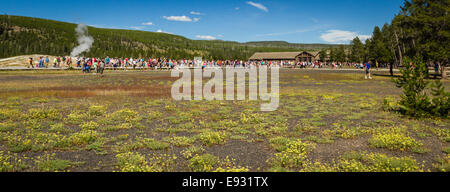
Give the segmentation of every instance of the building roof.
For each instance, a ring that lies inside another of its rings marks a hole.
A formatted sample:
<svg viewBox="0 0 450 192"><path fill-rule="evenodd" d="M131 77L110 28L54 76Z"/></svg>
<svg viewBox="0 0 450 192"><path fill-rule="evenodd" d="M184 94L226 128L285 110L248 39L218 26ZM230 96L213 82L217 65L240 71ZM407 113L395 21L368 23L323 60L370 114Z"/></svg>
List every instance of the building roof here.
<svg viewBox="0 0 450 192"><path fill-rule="evenodd" d="M299 52L258 52L251 56L249 60L284 60L282 59L290 60L294 60L301 54L305 52L315 57L318 55L318 52L310 52L303 51Z"/></svg>
<svg viewBox="0 0 450 192"><path fill-rule="evenodd" d="M317 57L319 54L319 52L306 52L314 56L315 57Z"/></svg>
<svg viewBox="0 0 450 192"><path fill-rule="evenodd" d="M303 52L256 52L251 58L250 56L250 60L257 60L274 59L294 59Z"/></svg>

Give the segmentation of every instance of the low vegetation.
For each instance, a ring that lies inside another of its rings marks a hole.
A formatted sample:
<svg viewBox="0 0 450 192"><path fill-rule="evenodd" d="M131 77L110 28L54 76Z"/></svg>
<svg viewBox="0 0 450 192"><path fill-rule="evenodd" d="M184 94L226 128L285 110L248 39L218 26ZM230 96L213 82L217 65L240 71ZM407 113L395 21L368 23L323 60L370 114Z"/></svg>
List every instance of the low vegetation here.
<svg viewBox="0 0 450 192"><path fill-rule="evenodd" d="M175 81L166 72L107 72L103 78L76 73L71 71L55 73L49 72L0 72L0 171L9 172L36 171L50 172L55 171L180 172L191 171L206 172L311 171L368 172L448 171L448 159L450 136L449 118L437 117L407 118L402 114L386 111L384 107L397 107L401 90L395 87L390 78L378 76L372 81L365 81L363 75L351 73L327 73L320 71L298 71L282 70L280 77L280 108L273 112L259 112L261 101L173 101L170 97L170 83ZM443 86L448 86L448 82L442 80ZM385 102L391 105L382 107ZM389 103L383 99L390 98Z"/></svg>

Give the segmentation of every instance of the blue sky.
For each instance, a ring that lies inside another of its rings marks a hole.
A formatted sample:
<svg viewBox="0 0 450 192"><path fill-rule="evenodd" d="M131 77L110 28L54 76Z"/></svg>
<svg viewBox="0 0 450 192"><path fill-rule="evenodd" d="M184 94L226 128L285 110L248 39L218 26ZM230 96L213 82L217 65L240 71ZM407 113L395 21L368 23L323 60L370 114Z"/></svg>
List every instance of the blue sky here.
<svg viewBox="0 0 450 192"><path fill-rule="evenodd" d="M191 39L218 39L242 42L255 41L268 41L279 40L294 43L348 43L351 38L358 36L363 39L369 37L376 25L381 26L392 19L400 10L403 0L250 0L127 0L79 0L75 1L57 0L2 0L0 14L5 14L35 17L77 23L85 23L91 26L105 28L135 29L147 31L171 33L184 36Z"/></svg>

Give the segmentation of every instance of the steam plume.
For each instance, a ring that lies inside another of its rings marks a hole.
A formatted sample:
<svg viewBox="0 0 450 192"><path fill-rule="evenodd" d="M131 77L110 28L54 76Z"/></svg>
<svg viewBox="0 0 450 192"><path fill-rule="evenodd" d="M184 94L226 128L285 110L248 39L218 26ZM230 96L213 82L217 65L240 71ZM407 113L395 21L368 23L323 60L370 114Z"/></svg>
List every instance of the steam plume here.
<svg viewBox="0 0 450 192"><path fill-rule="evenodd" d="M88 34L88 29L86 25L84 24L79 24L76 28L75 30L77 34L77 38L79 45L73 49L71 53L71 57L76 57L80 55L81 53L89 51L94 41L94 39L90 36Z"/></svg>

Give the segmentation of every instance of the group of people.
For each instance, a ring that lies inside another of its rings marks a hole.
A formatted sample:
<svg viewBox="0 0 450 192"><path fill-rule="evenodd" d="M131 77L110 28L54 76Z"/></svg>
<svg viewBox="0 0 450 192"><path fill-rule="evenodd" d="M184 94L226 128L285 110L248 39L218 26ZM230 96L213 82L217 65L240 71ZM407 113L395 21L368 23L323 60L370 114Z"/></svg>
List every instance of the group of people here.
<svg viewBox="0 0 450 192"><path fill-rule="evenodd" d="M327 63L315 61L316 62L280 60L282 61L253 61L231 60L212 60L200 61L184 59L178 60L163 58L112 58L108 57L104 58L83 58L79 57L75 59L76 63L75 67L81 68L83 73L90 73L103 74L105 68L109 67L115 70L127 70L131 68L134 70L138 69L145 70L170 70L177 69L180 67L194 67L211 68L222 67L247 68L263 66L271 67L275 66L287 68L334 68L332 69L347 67L352 67L360 69L365 69L366 73L366 79L372 79L370 71L372 64L370 61L364 64L360 63L347 63L335 62ZM39 57L38 62L34 63L31 57L28 61L31 68L48 68L51 59L47 56L43 57ZM55 57L53 60L53 68L59 68L64 65L70 68L71 67L73 58L69 57Z"/></svg>
<svg viewBox="0 0 450 192"><path fill-rule="evenodd" d="M260 62L262 63L255 62L236 60L212 60L202 61L190 60L186 59L178 60L163 58L111 58L108 57L104 58L76 58L76 67L84 69L82 70L89 73L92 69L103 68L108 67L114 70L127 70L131 68L134 70L138 69L147 70L170 70L177 69L181 67L200 67L204 68L211 67L240 67L247 68L252 66L261 65L266 65L271 66L276 65L280 65L280 63L270 62ZM281 66L284 65L282 61Z"/></svg>
<svg viewBox="0 0 450 192"><path fill-rule="evenodd" d="M37 62L34 62L33 58L31 56L28 60L28 67L31 68L48 68L50 64L50 60L49 56L42 56L38 58ZM53 63L53 68L59 68L63 65L66 65L70 67L72 63L72 58L70 57L55 57L53 60L52 65Z"/></svg>

